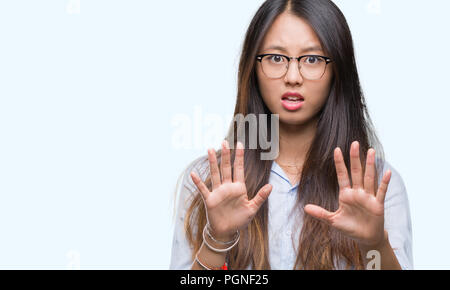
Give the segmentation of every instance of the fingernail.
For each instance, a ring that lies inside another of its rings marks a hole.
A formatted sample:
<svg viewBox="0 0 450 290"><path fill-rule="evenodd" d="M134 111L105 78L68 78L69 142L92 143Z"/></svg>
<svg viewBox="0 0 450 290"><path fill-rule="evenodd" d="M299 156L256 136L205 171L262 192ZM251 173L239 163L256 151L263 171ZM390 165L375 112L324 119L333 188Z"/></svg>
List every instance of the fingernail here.
<svg viewBox="0 0 450 290"><path fill-rule="evenodd" d="M242 143L238 141L237 144L237 149L243 149L243 144Z"/></svg>

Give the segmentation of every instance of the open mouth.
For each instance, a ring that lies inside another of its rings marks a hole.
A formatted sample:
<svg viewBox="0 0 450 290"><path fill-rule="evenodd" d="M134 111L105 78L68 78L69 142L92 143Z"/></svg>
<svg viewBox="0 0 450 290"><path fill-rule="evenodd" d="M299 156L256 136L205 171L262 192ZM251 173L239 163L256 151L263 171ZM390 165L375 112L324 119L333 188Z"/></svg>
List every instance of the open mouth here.
<svg viewBox="0 0 450 290"><path fill-rule="evenodd" d="M303 97L294 95L295 96L286 96L282 97L281 103L284 108L289 111L295 111L299 109L303 106L304 102L304 98Z"/></svg>
<svg viewBox="0 0 450 290"><path fill-rule="evenodd" d="M296 103L304 101L305 100L301 97L291 96L287 96L289 97L283 97L282 100L288 103Z"/></svg>

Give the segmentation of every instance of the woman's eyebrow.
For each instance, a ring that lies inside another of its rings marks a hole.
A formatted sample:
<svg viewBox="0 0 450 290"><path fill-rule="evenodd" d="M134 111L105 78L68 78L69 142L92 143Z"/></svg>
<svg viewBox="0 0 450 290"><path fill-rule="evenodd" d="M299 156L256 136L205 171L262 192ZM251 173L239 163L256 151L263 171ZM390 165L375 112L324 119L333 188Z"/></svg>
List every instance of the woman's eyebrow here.
<svg viewBox="0 0 450 290"><path fill-rule="evenodd" d="M305 53L313 51L322 51L322 50L321 46L315 45L311 46L310 46L302 50L302 53ZM281 46L277 45L273 45L268 47L264 50L277 50L281 51L285 53L287 53L287 49Z"/></svg>

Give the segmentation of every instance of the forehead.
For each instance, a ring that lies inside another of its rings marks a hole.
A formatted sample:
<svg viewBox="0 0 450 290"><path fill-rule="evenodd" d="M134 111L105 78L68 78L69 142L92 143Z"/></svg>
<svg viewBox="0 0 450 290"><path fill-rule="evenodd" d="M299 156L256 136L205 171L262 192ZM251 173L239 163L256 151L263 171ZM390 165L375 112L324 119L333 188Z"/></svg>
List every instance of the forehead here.
<svg viewBox="0 0 450 290"><path fill-rule="evenodd" d="M265 50L275 46L286 48L287 52L294 54L298 53L307 48L316 47L322 50L320 41L313 29L306 21L299 17L287 12L285 12L277 17L265 36L262 45L261 49Z"/></svg>

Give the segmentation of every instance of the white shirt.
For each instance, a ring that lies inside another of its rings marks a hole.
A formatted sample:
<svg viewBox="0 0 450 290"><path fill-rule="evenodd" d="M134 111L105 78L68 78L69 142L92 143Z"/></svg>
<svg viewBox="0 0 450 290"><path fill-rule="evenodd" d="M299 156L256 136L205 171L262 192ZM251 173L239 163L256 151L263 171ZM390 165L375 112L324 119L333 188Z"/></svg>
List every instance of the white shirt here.
<svg viewBox="0 0 450 290"><path fill-rule="evenodd" d="M299 233L303 224L303 211L291 209L295 206L298 184L292 186L286 175L279 165L274 160L268 182L274 187L269 197L268 229L269 245L269 258L271 269L293 269L297 255ZM383 170L378 179L379 184L383 175L389 168L392 173L385 199L385 228L388 233L389 242L392 247L402 269L413 269L412 244L412 231L408 197L404 183L400 175L386 160ZM179 190L179 195L172 246L170 269L190 269L193 263L192 256L193 248L189 245L184 232L184 217L196 190L196 188L189 175L191 171L195 171L204 181L209 173L209 163L206 155L194 160L184 172ZM336 269L345 269L346 264L339 260Z"/></svg>

